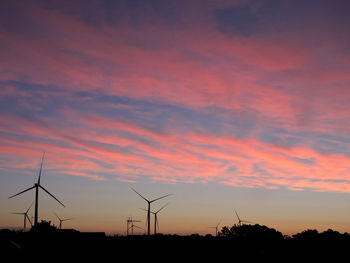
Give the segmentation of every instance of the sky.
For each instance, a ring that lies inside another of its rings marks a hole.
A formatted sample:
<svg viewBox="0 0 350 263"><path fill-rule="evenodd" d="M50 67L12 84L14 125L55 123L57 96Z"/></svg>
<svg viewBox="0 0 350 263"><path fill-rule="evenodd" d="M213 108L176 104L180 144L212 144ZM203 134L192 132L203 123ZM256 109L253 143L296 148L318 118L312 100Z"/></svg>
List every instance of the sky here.
<svg viewBox="0 0 350 263"><path fill-rule="evenodd" d="M144 228L146 202L133 192L131 186L150 200L166 194L173 195L152 204L154 211L169 203L159 214L160 232L172 234L215 233L210 227L221 221L221 225L232 225L238 221L234 214L235 208L242 219L276 228L286 235L308 229L350 231L350 15L350 2L345 0L323 1L252 0L184 1L151 0L147 1L132 0L18 1L5 0L0 2L0 227L22 227L23 217L8 213L25 211L35 198L32 191L12 199L8 197L33 185L37 179L42 155L45 151L41 184L65 204L65 209L42 191L39 198L39 216L58 225L54 212L65 218L74 219L63 223L63 227L87 231L102 231L113 234L125 234L128 216L144 221L137 225Z"/></svg>

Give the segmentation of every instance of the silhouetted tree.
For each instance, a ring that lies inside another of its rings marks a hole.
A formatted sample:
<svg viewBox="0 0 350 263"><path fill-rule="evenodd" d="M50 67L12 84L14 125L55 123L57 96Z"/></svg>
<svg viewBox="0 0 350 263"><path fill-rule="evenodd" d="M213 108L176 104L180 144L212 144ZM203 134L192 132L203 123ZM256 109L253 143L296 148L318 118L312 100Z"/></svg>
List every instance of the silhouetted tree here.
<svg viewBox="0 0 350 263"><path fill-rule="evenodd" d="M312 230L309 229L309 230L302 231L301 233L296 233L298 234L293 235L293 239L301 241L314 241L319 240L320 235L319 235L318 231L314 229Z"/></svg>
<svg viewBox="0 0 350 263"><path fill-rule="evenodd" d="M223 236L228 237L232 235L231 228L230 230L227 226L223 226L221 230L221 231L218 232L218 236Z"/></svg>
<svg viewBox="0 0 350 263"><path fill-rule="evenodd" d="M328 229L328 230L323 232L320 234L322 239L325 240L329 241L333 241L342 240L343 239L343 235L341 234L337 231L331 230L333 229Z"/></svg>
<svg viewBox="0 0 350 263"><path fill-rule="evenodd" d="M57 231L57 227L53 225L51 225L51 221L42 220L41 222L36 224L36 225L32 227L30 231L33 232L47 233L51 233Z"/></svg>
<svg viewBox="0 0 350 263"><path fill-rule="evenodd" d="M268 228L267 226L262 226L258 224L254 224L256 225L234 225L229 229L228 227L224 226L220 232L220 236L233 237L237 237L235 238L253 241L281 241L284 239L282 233L272 228Z"/></svg>

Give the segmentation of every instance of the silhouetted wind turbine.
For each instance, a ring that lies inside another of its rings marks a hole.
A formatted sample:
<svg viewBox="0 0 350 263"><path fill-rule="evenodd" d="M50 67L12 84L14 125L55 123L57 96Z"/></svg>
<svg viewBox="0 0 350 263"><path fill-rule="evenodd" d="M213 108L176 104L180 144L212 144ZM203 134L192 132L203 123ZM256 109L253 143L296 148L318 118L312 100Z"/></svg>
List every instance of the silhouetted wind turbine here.
<svg viewBox="0 0 350 263"><path fill-rule="evenodd" d="M9 197L8 199L12 198L30 190L35 188L36 192L35 193L35 210L34 223L34 227L38 222L38 196L39 188L41 188L43 190L57 201L64 207L65 207L63 203L62 203L54 196L42 186L40 184L41 175L42 171L42 168L45 152L42 157L41 165L40 168L39 175L37 183L33 184L35 185L31 187L14 195Z"/></svg>
<svg viewBox="0 0 350 263"><path fill-rule="evenodd" d="M129 234L129 229L132 228L132 235L133 233L133 227L136 226L132 223L137 222L142 222L139 220L133 220L132 217L129 217L127 220L127 237ZM129 225L131 222L132 226L130 228Z"/></svg>
<svg viewBox="0 0 350 263"><path fill-rule="evenodd" d="M62 229L62 222L67 221L73 219L73 218L62 219L55 213L54 213L59 220L59 229Z"/></svg>
<svg viewBox="0 0 350 263"><path fill-rule="evenodd" d="M20 213L21 212L13 212L10 214L17 214L24 215L24 224L23 231L27 230L26 229L26 219L27 221L27 218L30 223L32 227L32 223L29 217L28 218L28 213L33 204L33 202L28 209L24 212Z"/></svg>
<svg viewBox="0 0 350 263"><path fill-rule="evenodd" d="M136 225L134 225L134 222L140 222L142 221L134 220L129 221L131 222L131 227L130 226L129 229L131 228L132 231L132 235L134 235L134 227L138 228L144 231L146 230Z"/></svg>
<svg viewBox="0 0 350 263"><path fill-rule="evenodd" d="M147 218L147 234L150 235L150 207L151 203L155 202L156 201L171 195L171 194L166 195L152 200L149 200L144 197L134 189L131 187L132 190L136 193L148 203Z"/></svg>
<svg viewBox="0 0 350 263"><path fill-rule="evenodd" d="M222 220L220 220L218 224L214 227L208 227L211 228L215 228L216 234L217 237L218 235L218 228Z"/></svg>
<svg viewBox="0 0 350 263"><path fill-rule="evenodd" d="M244 223L254 223L252 222L243 220L242 221L238 215L237 211L234 209L235 212L238 219L238 225L241 226L243 222Z"/></svg>
<svg viewBox="0 0 350 263"><path fill-rule="evenodd" d="M169 203L167 203L167 204L160 208L158 211L154 212L150 211L153 215L154 213L154 234L157 234L157 227L159 230L159 223L157 215L162 209L166 207ZM141 208L142 210L147 211L146 209Z"/></svg>

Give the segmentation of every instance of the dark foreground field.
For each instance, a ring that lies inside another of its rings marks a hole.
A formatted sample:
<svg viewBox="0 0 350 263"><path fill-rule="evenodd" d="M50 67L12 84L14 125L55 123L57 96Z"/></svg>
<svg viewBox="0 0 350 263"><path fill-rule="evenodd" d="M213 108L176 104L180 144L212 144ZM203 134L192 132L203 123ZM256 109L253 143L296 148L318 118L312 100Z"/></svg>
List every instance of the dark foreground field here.
<svg viewBox="0 0 350 263"><path fill-rule="evenodd" d="M305 231L292 237L284 237L278 232L271 234L260 234L253 231L260 231L251 226L251 228L244 229L239 232L221 232L222 236L217 237L193 235L189 236L165 235L149 236L106 236L102 233L82 233L72 230L57 230L49 232L16 232L8 230L0 230L0 262L59 262L133 262L137 261L152 262L197 262L207 260L217 262L221 261L228 262L237 262L241 261L256 262L264 260L278 262L294 262L307 261L311 262L328 260L333 263L341 259L348 260L350 249L350 236L330 230L320 233L314 230Z"/></svg>

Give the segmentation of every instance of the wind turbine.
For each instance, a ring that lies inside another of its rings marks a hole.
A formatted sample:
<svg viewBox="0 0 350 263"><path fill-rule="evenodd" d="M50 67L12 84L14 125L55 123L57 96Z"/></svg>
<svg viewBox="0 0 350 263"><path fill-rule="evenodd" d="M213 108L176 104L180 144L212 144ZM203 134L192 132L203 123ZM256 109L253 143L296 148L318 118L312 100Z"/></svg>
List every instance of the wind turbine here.
<svg viewBox="0 0 350 263"><path fill-rule="evenodd" d="M157 227L159 230L159 223L157 215L162 209L166 207L169 203L167 203L167 204L161 207L158 211L154 212L150 211L153 215L154 213L154 218L155 216L154 221L155 221L154 224L154 234L157 234ZM142 210L147 211L146 209L141 208Z"/></svg>
<svg viewBox="0 0 350 263"><path fill-rule="evenodd" d="M136 225L134 225L134 222L142 222L138 220L132 220L132 218L129 222L132 224L130 225L132 226L128 227L128 232L131 227L132 233L133 236L134 234L134 227L138 228L144 231L145 233L145 229L142 228Z"/></svg>
<svg viewBox="0 0 350 263"><path fill-rule="evenodd" d="M62 219L55 213L54 213L59 220L59 229L62 229L62 222L67 221L73 219L73 218Z"/></svg>
<svg viewBox="0 0 350 263"><path fill-rule="evenodd" d="M30 190L35 188L35 211L34 222L34 226L37 225L38 221L38 198L39 188L41 188L43 190L57 201L64 207L66 206L62 203L54 196L47 190L42 186L41 187L40 182L41 176L43 163L45 152L42 157L41 165L40 168L39 175L37 183L34 183L34 186L31 187L14 195L9 197L8 199L12 198Z"/></svg>
<svg viewBox="0 0 350 263"><path fill-rule="evenodd" d="M10 214L17 214L24 215L24 226L23 231L27 230L26 229L26 222L27 218L32 227L32 223L29 217L28 218L28 213L33 204L33 202L28 209L24 212L20 213L21 212L13 212Z"/></svg>
<svg viewBox="0 0 350 263"><path fill-rule="evenodd" d="M132 223L137 222L142 222L139 220L133 220L132 217L129 217L127 220L127 237L129 234L129 229L132 228L132 236L133 234L133 227L136 226ZM130 228L129 226L130 222L132 224Z"/></svg>
<svg viewBox="0 0 350 263"><path fill-rule="evenodd" d="M238 215L237 211L234 209L236 215L238 219L238 225L241 226L243 222L244 223L254 223L252 222L243 220L242 221Z"/></svg>
<svg viewBox="0 0 350 263"><path fill-rule="evenodd" d="M221 219L217 225L213 227L208 227L211 228L215 228L216 234L217 237L218 235L218 228L222 220Z"/></svg>
<svg viewBox="0 0 350 263"><path fill-rule="evenodd" d="M156 201L171 195L171 194L166 195L152 200L149 200L144 197L134 189L131 187L132 190L136 193L148 203L147 218L147 234L150 235L150 207L151 203L155 202Z"/></svg>

